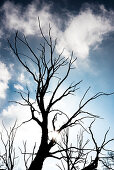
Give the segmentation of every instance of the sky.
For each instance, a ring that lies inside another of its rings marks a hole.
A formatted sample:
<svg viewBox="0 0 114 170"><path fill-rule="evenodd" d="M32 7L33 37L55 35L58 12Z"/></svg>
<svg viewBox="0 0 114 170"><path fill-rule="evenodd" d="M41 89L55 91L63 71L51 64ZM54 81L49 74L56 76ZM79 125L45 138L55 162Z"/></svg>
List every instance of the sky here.
<svg viewBox="0 0 114 170"><path fill-rule="evenodd" d="M12 100L21 100L15 90L25 90L27 84L31 92L31 100L34 98L35 86L30 75L29 75L17 60L15 56L9 47L7 40L8 38L13 44L15 33L18 29L20 35L24 34L27 38L32 48L36 51L42 39L38 26L38 17L40 18L41 26L46 37L48 34L49 22L52 28L51 32L53 40L57 37L56 55L60 54L64 48L63 56L66 57L70 56L72 51L77 60L74 66L75 68L70 75L68 79L62 87L59 92L60 95L64 88L73 81L83 80L76 95L64 100L62 104L58 104L58 107L62 107L62 109L70 114L74 111L79 101L89 86L92 86L87 97L89 97L100 91L108 93L114 92L114 16L114 0L82 0L78 1L68 0L42 0L32 0L34 1L26 0L9 0L11 1L4 0L0 2L0 121L5 123L6 127L8 128L13 125L15 120L17 119L19 124L24 121L29 119L30 117L29 109L10 102ZM87 109L105 119L98 120L94 129L96 132L96 138L100 141L104 132L110 127L109 139L114 137L114 95L99 98L88 105ZM17 140L20 145L22 145L22 140L27 140L32 134L33 138L28 142L28 146L33 146L34 141L38 139L40 135L40 129L37 134L35 133L37 128L36 124L33 122L26 125L19 129ZM20 48L23 53L27 53L27 49L20 45ZM29 62L31 68L34 70L34 66ZM47 163L50 169L51 164ZM2 122L0 128L2 131ZM48 167L44 166L44 170ZM65 70L62 71L63 75ZM17 168L21 170L21 167ZM52 84L53 89L54 84Z"/></svg>

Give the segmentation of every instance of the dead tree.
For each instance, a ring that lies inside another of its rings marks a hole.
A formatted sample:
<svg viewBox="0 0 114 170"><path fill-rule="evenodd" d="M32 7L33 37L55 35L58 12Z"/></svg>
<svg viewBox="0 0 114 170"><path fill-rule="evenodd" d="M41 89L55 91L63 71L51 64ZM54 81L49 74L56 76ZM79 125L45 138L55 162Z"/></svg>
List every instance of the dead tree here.
<svg viewBox="0 0 114 170"><path fill-rule="evenodd" d="M98 163L101 162L103 162L105 166L106 165L106 161L105 163L104 160L106 157L106 150L105 146L109 143L113 141L114 141L114 139L107 140L107 135L109 131L109 130L105 133L102 144L99 147L95 139L94 135L92 131L92 125L94 121L89 125L90 138L88 138L93 140L88 140L84 142L84 131L81 131L77 136L77 140L76 138L75 143L77 143L77 146L70 143L69 135L69 131L68 129L64 131L64 133L62 136L62 142L60 143L58 143L59 150L56 151L51 153L53 156L54 154L57 159L61 160L61 165L59 164L57 164L60 170L94 170L98 168ZM94 146L92 148L88 146L89 142L93 142ZM110 154L110 159L113 158L113 154ZM90 157L94 157L94 159L93 159ZM107 167L109 168L108 164ZM89 160L91 159L91 161ZM110 165L111 167L111 164Z"/></svg>
<svg viewBox="0 0 114 170"><path fill-rule="evenodd" d="M60 170L75 170L80 169L80 164L84 164L87 157L87 156L91 150L85 148L89 141L88 139L84 144L83 137L84 139L84 130L80 130L80 132L77 136L77 140L76 138L75 143L76 144L78 145L73 145L71 142L70 144L69 129L65 129L63 133L62 132L62 137L60 138L62 138L60 143L57 143L58 145L59 150L56 151L52 153L53 155L56 154L56 158L60 160L61 160L61 164L62 165L58 164L57 165Z"/></svg>
<svg viewBox="0 0 114 170"><path fill-rule="evenodd" d="M0 133L0 136L1 146L3 150L2 152L1 150L0 157L0 169L3 170L13 170L15 166L15 160L17 157L16 158L14 143L15 137L17 130L16 125L16 121L14 125L12 128L11 127L9 132L4 125L3 123L3 126L6 133L6 138L4 138L2 133Z"/></svg>
<svg viewBox="0 0 114 170"><path fill-rule="evenodd" d="M90 88L88 88L81 100L79 106L79 107L74 114L73 112L71 117L68 117L67 113L65 113L61 110L53 109L57 102L58 103L62 101L62 99L70 95L74 94L76 90L78 90L80 82L82 81L80 81L76 83L72 83L64 90L62 94L58 97L56 95L61 86L65 81L68 77L71 70L74 69L74 62L75 62L77 58L73 56L73 52L68 58L64 58L62 54L64 53L62 52L58 55L59 56L55 55L55 50L57 42L57 40L53 41L51 35L51 28L49 25L49 34L48 38L44 36L39 20L39 26L42 37L44 41L44 45L42 42L37 50L37 52L35 52L24 35L22 37L17 31L14 40L14 44L13 44L8 40L10 47L17 58L18 60L26 70L33 78L33 80L37 87L36 88L36 94L34 100L34 102L31 102L30 97L30 92L28 88L27 90L27 94L25 97L25 91L24 93L19 91L18 94L19 93L24 102L22 104L18 101L13 101L24 106L29 106L31 113L31 119L29 120L34 120L38 125L41 129L41 133L42 132L40 145L34 159L31 164L29 168L29 170L41 170L45 159L50 156L50 151L51 149L56 143L53 139L49 141L48 134L49 130L48 129L48 124L52 123L53 129L53 130L58 132L59 133L68 127L79 124L83 119L96 117L98 117L86 111L84 111L84 107L91 101L101 96L106 95L111 95L112 93L106 94L108 93L100 92L96 94L90 98L88 100L84 101L85 97L88 92ZM67 119L66 122L57 129L56 130L55 124L56 116L59 115L66 115ZM20 43L28 49L30 55L24 54L20 52L19 45ZM50 84L54 79L57 83L54 89L50 92ZM46 107L45 102L46 95L49 91L51 96L48 102L48 104ZM35 70L36 68L36 72L33 71L27 62L29 60L34 65ZM63 77L60 76L60 73L63 68L65 69L65 73ZM50 123L49 117L50 114L53 115L53 120ZM47 57L47 53L46 49L49 48L49 53ZM37 109L34 107L34 103L36 103L38 108ZM39 118L39 114L42 118L42 120L40 119ZM44 153L44 149L45 147L45 151ZM24 60L27 59L26 61Z"/></svg>
<svg viewBox="0 0 114 170"><path fill-rule="evenodd" d="M25 168L27 170L29 169L28 164L28 162L31 162L34 160L34 156L37 154L35 154L36 142L34 145L33 149L29 154L27 151L27 141L24 142L23 140L23 149L19 148L21 152L21 153L23 156L23 157ZM30 164L31 163L29 163L29 164Z"/></svg>
<svg viewBox="0 0 114 170"><path fill-rule="evenodd" d="M106 151L105 146L109 143L113 141L114 141L114 138L113 138L109 140L107 140L107 135L109 131L108 129L104 136L103 142L102 142L101 146L98 146L97 142L96 141L93 133L91 128L94 121L90 124L89 130L91 135L91 137L93 142L95 146L95 148L93 149L91 149L91 151L94 150L96 152L96 156L95 157L89 164L90 165L85 166L82 170L93 170L91 169L96 170L98 166L98 164L101 160L102 163L103 157L102 155L101 157L102 151Z"/></svg>
<svg viewBox="0 0 114 170"><path fill-rule="evenodd" d="M103 170L108 170L106 169L113 170L114 168L114 151L113 150L109 150L108 153L104 158L103 160L102 158Z"/></svg>

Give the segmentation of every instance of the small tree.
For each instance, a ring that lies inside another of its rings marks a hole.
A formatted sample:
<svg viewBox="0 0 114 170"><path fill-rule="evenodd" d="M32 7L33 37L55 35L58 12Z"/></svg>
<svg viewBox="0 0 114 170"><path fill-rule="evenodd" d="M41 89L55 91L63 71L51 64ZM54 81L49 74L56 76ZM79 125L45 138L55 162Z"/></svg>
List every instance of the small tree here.
<svg viewBox="0 0 114 170"><path fill-rule="evenodd" d="M0 153L0 169L3 170L13 170L15 166L15 160L17 157L15 151L14 142L17 130L16 125L16 121L14 125L12 128L11 127L9 132L4 125L3 123L3 126L6 133L6 137L4 138L2 133L0 133L0 139L2 150Z"/></svg>
<svg viewBox="0 0 114 170"><path fill-rule="evenodd" d="M43 43L40 44L40 48L38 48L38 54L36 54L29 44L26 37L25 36L21 37L17 31L15 37L14 42L14 46L8 39L8 42L11 48L18 60L26 70L33 78L34 82L36 85L36 94L34 100L34 102L31 102L30 97L30 92L28 88L27 89L26 95L25 97L25 92L20 91L18 92L23 100L25 102L21 103L17 101L13 101L24 106L29 106L31 113L31 119L29 120L34 120L38 125L41 129L41 134L42 132L40 145L34 158L30 165L29 170L41 170L45 159L48 157L55 157L54 153L51 152L51 148L56 144L56 142L53 138L49 141L49 134L48 123L52 124L53 130L54 131L58 133L62 132L63 131L67 128L69 128L76 125L81 125L81 121L87 118L93 118L98 117L86 111L84 111L84 107L91 101L101 96L107 95L106 96L113 94L112 93L106 94L108 93L100 92L96 94L90 98L88 100L84 101L85 97L88 92L90 88L87 89L80 102L78 108L70 117L65 113L61 110L57 109L54 109L54 107L57 103L62 102L62 99L70 95L74 94L76 90L80 87L78 87L81 82L82 81L80 81L76 83L72 83L63 91L59 97L56 96L57 93L61 86L65 81L68 77L71 70L74 69L74 62L75 62L77 58L73 56L73 52L69 58L64 58L62 54L64 53L62 52L58 55L59 56L55 55L55 50L57 42L57 40L53 41L51 35L51 29L49 25L49 35L47 39L43 33L40 24L40 20L39 22L39 26L42 37L44 41L44 45ZM46 99L45 100L46 94L50 92L49 91L50 84L53 80L54 79L55 79L57 83L56 83L55 87L51 92L50 94L51 96L48 102L47 106L45 105ZM63 123L57 130L55 124L57 120L57 116L61 116L59 115L65 115L67 119L65 123ZM29 56L20 52L18 47L18 43L22 43L22 45L26 46L30 53L30 55ZM31 61L32 65L33 63L36 69L36 72L33 71L26 61L23 60L23 57L26 57L27 60ZM63 68L67 69L64 76L62 77L61 78L60 73ZM47 46L48 47L50 51L49 56L47 56L46 51ZM50 113L51 114L53 115L53 119L51 121L49 118ZM37 105L37 109L35 108L34 103L38 104ZM39 114L42 118L42 121L39 117ZM62 152L58 150L58 152L60 152L61 153ZM97 152L97 147L96 150Z"/></svg>
<svg viewBox="0 0 114 170"><path fill-rule="evenodd" d="M108 169L113 170L114 168L114 151L110 150L109 152L108 150L108 153L104 159L102 160L103 166L103 170L107 170Z"/></svg>
<svg viewBox="0 0 114 170"><path fill-rule="evenodd" d="M110 157L110 161L112 160L113 158L113 154L110 153L110 156L108 157L104 156L107 154L101 151L105 151L106 152L105 147L108 143L114 140L114 139L106 140L109 129L105 134L103 140L100 146L99 147L95 139L94 135L92 131L92 124L95 122L93 121L90 125L89 127L90 137L89 139L92 139L93 144L94 144L93 148L88 147L89 140L88 140L84 142L84 130L80 132L77 136L77 139L75 143L77 143L78 144L74 146L73 144L68 141L70 141L69 136L69 129L66 129L62 136L62 141L59 145L58 143L59 150L58 150L52 153L54 154L61 153L61 156L57 157L57 158L61 160L61 165L58 164L59 169L64 170L75 170L79 169L86 170L92 170L97 169L98 165L98 162L101 161L104 165L108 167L110 166L111 168L112 164L111 161L108 166L108 164L106 164L106 159L109 159ZM92 158L93 157L95 158ZM80 168L81 167L83 168Z"/></svg>

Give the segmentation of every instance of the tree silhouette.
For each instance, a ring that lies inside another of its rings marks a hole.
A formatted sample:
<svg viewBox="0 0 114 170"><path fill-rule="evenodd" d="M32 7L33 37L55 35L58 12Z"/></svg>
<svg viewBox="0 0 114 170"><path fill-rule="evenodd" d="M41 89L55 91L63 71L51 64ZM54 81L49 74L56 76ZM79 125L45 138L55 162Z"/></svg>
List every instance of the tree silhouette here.
<svg viewBox="0 0 114 170"><path fill-rule="evenodd" d="M31 119L28 121L34 120L41 129L41 139L39 147L37 151L34 155L34 159L32 161L30 165L29 170L41 170L44 162L46 158L51 157L56 158L55 153L61 153L63 152L59 149L53 153L51 150L57 143L55 139L53 138L49 140L49 132L48 125L52 123L53 131L59 133L63 132L64 130L73 126L80 125L82 128L82 120L92 118L98 118L98 116L92 114L84 110L85 106L91 101L101 96L107 96L113 93L109 93L99 92L91 97L85 101L85 97L90 89L90 86L87 90L80 101L78 109L73 113L72 113L70 117L60 109L55 109L54 107L57 103L62 102L62 99L75 93L79 89L79 85L82 81L76 83L72 83L61 93L58 98L57 93L62 85L69 76L72 69L75 69L74 64L77 58L73 56L73 52L68 58L64 58L63 51L57 56L55 52L57 40L53 41L51 34L51 28L49 25L49 32L48 37L44 36L40 23L39 19L39 26L40 30L44 43L41 43L39 48L37 48L38 52L37 53L33 50L24 34L22 37L17 31L15 35L14 44L12 44L8 39L8 42L13 52L19 61L26 70L33 78L34 83L36 84L36 88L34 101L30 99L30 91L27 87L27 92L18 91L18 92L23 100L23 103L18 101L12 101L21 105L29 107L31 112ZM62 115L63 115L67 118L66 122L61 125L57 129L56 126L57 118ZM100 151L102 147L98 148L93 136L90 125L90 132L96 148L97 155L95 160L98 164L98 156ZM19 45L20 43L24 46L29 50L29 56L20 51ZM79 157L83 157L84 147L78 149ZM53 80L55 80L56 84L53 90L50 92L50 85ZM46 106L46 97L47 93L50 93L50 100L49 98L48 103ZM27 61L31 62L36 70L32 70ZM61 77L60 73L62 69L65 69L65 74ZM73 148L71 147L65 149L66 154ZM88 169L86 168L93 169L88 167L92 165L91 161L90 164L82 170ZM50 121L49 116L50 114L54 116ZM74 163L72 163L73 167L70 169L76 169ZM48 57L46 52L47 47L49 51ZM37 105L37 110L34 105L35 104ZM70 159L69 158L67 164L69 164ZM38 117L41 116L42 120ZM97 167L97 164L94 166ZM25 60L26 57L26 62Z"/></svg>
<svg viewBox="0 0 114 170"><path fill-rule="evenodd" d="M114 151L110 150L110 152L109 150L107 155L102 161L104 167L103 170L110 169L108 170L113 170L114 168Z"/></svg>
<svg viewBox="0 0 114 170"><path fill-rule="evenodd" d="M3 170L13 170L15 167L15 161L17 158L15 151L14 142L17 130L16 125L16 121L12 128L11 127L9 132L4 125L3 123L3 125L6 135L6 140L4 137L2 133L0 133L0 141L2 149L2 151L0 153L0 169Z"/></svg>
<svg viewBox="0 0 114 170"><path fill-rule="evenodd" d="M111 163L109 163L109 166L107 165L105 160L110 158L111 161L113 158L113 153L112 155L110 151L110 156L106 157L106 153L105 153L101 151L106 151L105 146L110 142L114 140L114 139L107 140L107 135L109 131L109 129L105 134L103 140L100 146L99 147L95 139L94 135L92 131L92 124L95 122L93 121L90 125L89 127L90 137L89 139L92 139L94 145L93 148L88 147L89 140L88 140L84 142L84 130L80 132L77 136L77 141L76 139L77 146L75 146L71 143L68 141L70 141L69 136L69 129L66 129L62 136L62 142L60 143L58 143L59 151L58 150L52 153L54 154L58 154L56 153L60 152L62 156L56 157L61 160L61 165L58 164L59 169L64 170L74 170L78 169L87 170L92 170L97 169L98 165L98 162L102 162L104 165L108 167L111 166ZM95 158L91 158L90 160L90 155Z"/></svg>

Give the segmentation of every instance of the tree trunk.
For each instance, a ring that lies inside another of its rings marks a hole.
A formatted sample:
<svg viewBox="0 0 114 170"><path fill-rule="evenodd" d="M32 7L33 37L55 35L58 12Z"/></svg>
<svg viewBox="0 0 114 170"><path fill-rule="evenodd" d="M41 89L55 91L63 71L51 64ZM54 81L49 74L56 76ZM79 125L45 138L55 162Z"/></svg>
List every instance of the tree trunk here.
<svg viewBox="0 0 114 170"><path fill-rule="evenodd" d="M41 170L43 166L44 160L48 157L49 153L48 138L48 131L47 127L48 123L46 118L44 122L43 121L42 130L42 134L41 143L39 147L39 149L36 155L36 156L32 162L28 170Z"/></svg>
<svg viewBox="0 0 114 170"><path fill-rule="evenodd" d="M43 166L44 160L45 160L47 156L46 155L47 153L45 152L47 152L45 148L46 147L41 144L38 152L35 158L32 162L29 168L29 170L41 170Z"/></svg>
<svg viewBox="0 0 114 170"><path fill-rule="evenodd" d="M91 163L86 167L81 170L97 170L99 157L97 156L99 155L97 155L94 161Z"/></svg>

